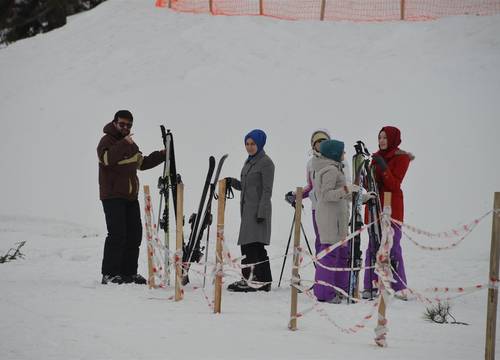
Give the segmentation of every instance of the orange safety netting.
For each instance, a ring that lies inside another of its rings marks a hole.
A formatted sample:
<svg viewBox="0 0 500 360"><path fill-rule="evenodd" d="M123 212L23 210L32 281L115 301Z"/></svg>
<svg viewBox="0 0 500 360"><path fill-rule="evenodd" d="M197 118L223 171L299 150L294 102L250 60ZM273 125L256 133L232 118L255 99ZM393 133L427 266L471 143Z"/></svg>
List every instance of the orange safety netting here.
<svg viewBox="0 0 500 360"><path fill-rule="evenodd" d="M492 15L500 13L500 0L156 0L156 7L171 7L174 11L193 13L211 13L215 15L259 15L291 20L321 20L381 21L402 20L418 20L435 19L440 17L462 15Z"/></svg>

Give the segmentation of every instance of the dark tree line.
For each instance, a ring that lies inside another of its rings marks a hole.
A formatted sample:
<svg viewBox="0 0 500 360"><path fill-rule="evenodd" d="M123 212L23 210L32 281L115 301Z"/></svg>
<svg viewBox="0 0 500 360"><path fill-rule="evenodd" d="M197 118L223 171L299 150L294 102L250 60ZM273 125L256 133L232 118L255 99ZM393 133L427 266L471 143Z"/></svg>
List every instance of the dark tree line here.
<svg viewBox="0 0 500 360"><path fill-rule="evenodd" d="M0 0L0 43L6 44L60 27L66 24L66 17L92 8L106 0Z"/></svg>

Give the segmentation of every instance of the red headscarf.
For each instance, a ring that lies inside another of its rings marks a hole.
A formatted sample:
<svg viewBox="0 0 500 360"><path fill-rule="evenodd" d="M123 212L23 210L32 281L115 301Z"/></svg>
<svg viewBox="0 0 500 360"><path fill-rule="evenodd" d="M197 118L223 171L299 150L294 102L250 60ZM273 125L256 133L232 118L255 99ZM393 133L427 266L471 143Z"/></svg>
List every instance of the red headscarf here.
<svg viewBox="0 0 500 360"><path fill-rule="evenodd" d="M395 152L399 150L399 146L401 143L401 133L399 129L395 127L391 126L385 126L380 130L379 135L383 130L386 134L387 138L387 149L383 150L381 149L375 154L381 155L384 159L388 159L394 156Z"/></svg>

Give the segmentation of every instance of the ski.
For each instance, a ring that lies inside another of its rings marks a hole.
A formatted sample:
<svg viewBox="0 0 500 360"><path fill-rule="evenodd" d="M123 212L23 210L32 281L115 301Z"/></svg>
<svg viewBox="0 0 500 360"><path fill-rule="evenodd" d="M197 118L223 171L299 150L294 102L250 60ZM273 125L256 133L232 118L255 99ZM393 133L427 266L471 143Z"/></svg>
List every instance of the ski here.
<svg viewBox="0 0 500 360"><path fill-rule="evenodd" d="M381 206L379 190L375 179L373 167L371 165L368 159L365 165L366 177L366 187L368 191L377 193L376 199L372 199L367 202L368 212L368 217L367 222L370 223L375 221L368 229L369 241L377 245L370 257L370 266L374 266L376 261L376 254L380 245L382 236L381 225L379 221L380 215L382 210ZM376 291L372 291L370 295L370 299L373 299L376 294ZM373 279L370 279L371 289L373 290ZM370 271L370 277L374 272Z"/></svg>
<svg viewBox="0 0 500 360"><path fill-rule="evenodd" d="M212 176L215 169L215 158L210 155L209 162L209 166L206 177L197 213L192 214L189 220L191 227L191 231L188 243L184 246L183 253L183 262L185 266L183 275L182 284L185 285L189 282L188 273L191 262L198 262L203 255L200 250L199 241L197 244L198 234L198 227L199 227L208 192L210 188Z"/></svg>
<svg viewBox="0 0 500 360"><path fill-rule="evenodd" d="M170 229L169 225L170 207L170 191L172 192L172 196L175 218L177 218L176 209L177 196L176 191L177 178L181 176L177 174L175 162L175 157L173 141L173 135L169 129L166 130L164 126L160 125L165 152L165 159L163 173L158 182L158 187L160 195L160 202L158 216L158 227L164 231L164 235L165 257L164 261L166 281L166 285L170 286ZM163 202L164 200L164 206L162 210Z"/></svg>
<svg viewBox="0 0 500 360"><path fill-rule="evenodd" d="M359 270L354 270L355 268L359 268L362 263L361 240L361 236L359 235L352 239L351 243L349 259L351 269L349 273L348 292L349 295L348 304L354 302L350 299L359 297ZM366 173L365 165L367 161L364 145L360 140L354 145L355 151L352 161L352 177L354 185L363 185L365 181ZM353 193L352 198L351 221L350 220L351 234L357 231L363 226L362 215L362 192L357 193Z"/></svg>
<svg viewBox="0 0 500 360"><path fill-rule="evenodd" d="M219 161L215 175L213 181L210 186L210 192L205 211L202 223L202 227L199 232L198 238L196 243L199 247L203 234L204 230L207 229L206 241L205 250L205 261L204 272L203 287L205 287L206 279L206 272L208 256L209 238L210 231L210 227L212 223L212 216L211 207L212 201L216 196L215 191L220 175L223 165L229 154L224 154Z"/></svg>

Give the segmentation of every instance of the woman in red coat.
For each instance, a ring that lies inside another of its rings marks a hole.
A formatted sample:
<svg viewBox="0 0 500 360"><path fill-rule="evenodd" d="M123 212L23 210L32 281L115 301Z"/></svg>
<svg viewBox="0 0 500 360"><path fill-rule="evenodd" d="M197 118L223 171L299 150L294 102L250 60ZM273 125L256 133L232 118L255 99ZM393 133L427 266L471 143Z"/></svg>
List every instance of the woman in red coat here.
<svg viewBox="0 0 500 360"><path fill-rule="evenodd" d="M385 126L379 133L378 139L379 147L379 151L374 154L372 164L374 166L375 178L379 192L383 210L383 196L384 192L390 192L392 196L391 209L392 207L392 218L403 221L404 217L404 200L401 185L409 166L410 162L414 159L413 155L398 148L401 142L401 135L400 130L395 127ZM392 265L398 274L393 276L397 283L392 283L392 287L400 298L407 299L403 291L406 287L406 278L400 242L401 238L401 230L393 224L394 233L393 244L390 256ZM372 298L376 293L377 276L371 268L365 272L363 298ZM370 237L369 245L366 253L365 264L366 267L373 266L378 246L372 236Z"/></svg>

